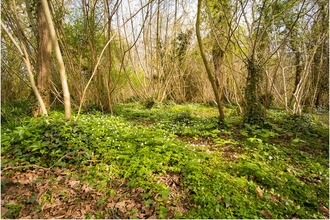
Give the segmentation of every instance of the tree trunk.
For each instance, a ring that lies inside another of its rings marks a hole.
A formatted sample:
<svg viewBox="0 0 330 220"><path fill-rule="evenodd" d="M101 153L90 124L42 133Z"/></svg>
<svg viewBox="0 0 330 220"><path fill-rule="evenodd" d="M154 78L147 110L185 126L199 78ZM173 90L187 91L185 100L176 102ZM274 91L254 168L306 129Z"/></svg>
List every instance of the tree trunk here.
<svg viewBox="0 0 330 220"><path fill-rule="evenodd" d="M51 61L51 51L52 47L51 42L49 30L47 26L47 23L44 12L41 5L41 2L38 2L37 10L38 32L38 46L37 69L37 87L43 99L48 113L49 113L50 109L50 91ZM36 114L38 115L42 112L40 106L39 106Z"/></svg>
<svg viewBox="0 0 330 220"><path fill-rule="evenodd" d="M257 87L261 81L262 71L262 70L253 57L252 59L249 59L247 64L248 74L246 84L245 92L245 96L246 104L244 114L244 122L250 124L263 124L264 120L264 112L262 104L260 103L258 98Z"/></svg>
<svg viewBox="0 0 330 220"><path fill-rule="evenodd" d="M294 98L294 95L296 92L297 91L299 82L300 82L303 69L302 65L301 64L301 53L296 49L298 48L294 47L295 53L295 68L296 66L295 76L294 89L291 96L289 103L291 105Z"/></svg>
<svg viewBox="0 0 330 220"><path fill-rule="evenodd" d="M312 87L314 95L313 96L311 100L310 106L311 108L323 106L328 106L329 104L328 97L327 99L329 92L329 42L327 38L325 38L316 51L316 53L313 60L312 77Z"/></svg>
<svg viewBox="0 0 330 220"><path fill-rule="evenodd" d="M31 64L30 62L28 53L24 44L22 42L20 48L19 46L13 37L1 21L1 25L3 29L18 50L21 56L22 56L25 63L29 78L31 86L40 106L42 114L43 115L47 115L47 111L43 100L39 92L35 83L34 76L32 72ZM21 41L22 37L20 34L18 38L19 38Z"/></svg>
<svg viewBox="0 0 330 220"><path fill-rule="evenodd" d="M222 96L223 98L224 96L223 92L224 82L224 77L222 72L221 69L222 61L223 63L224 52L219 46L216 41L213 46L212 55L213 63L214 65L215 77L217 89L220 95L220 100Z"/></svg>
<svg viewBox="0 0 330 220"><path fill-rule="evenodd" d="M216 84L216 82L213 76L210 68L208 62L204 53L202 41L200 31L200 25L201 5L201 0L198 0L197 16L196 23L196 34L199 47L202 58L208 77L209 80L212 86L213 92L215 96L218 108L219 114L219 122L221 126L224 122L224 114L222 105L218 90Z"/></svg>
<svg viewBox="0 0 330 220"><path fill-rule="evenodd" d="M48 25L48 26L50 33L51 38L53 43L56 57L58 61L60 74L61 81L63 93L65 112L65 117L70 119L71 115L71 108L70 95L66 77L65 68L62 56L58 42L56 34L54 25L52 20L50 11L47 0L41 0L42 5Z"/></svg>

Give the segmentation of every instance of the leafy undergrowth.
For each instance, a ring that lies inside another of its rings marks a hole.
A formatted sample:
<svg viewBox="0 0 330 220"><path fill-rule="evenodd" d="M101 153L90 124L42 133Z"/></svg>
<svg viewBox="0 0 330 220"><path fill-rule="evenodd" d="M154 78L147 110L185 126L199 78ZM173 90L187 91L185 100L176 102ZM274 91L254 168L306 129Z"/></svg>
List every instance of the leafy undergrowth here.
<svg viewBox="0 0 330 220"><path fill-rule="evenodd" d="M1 181L2 217L7 218L327 218L329 205L329 141L328 124L324 124L324 116L320 121L318 115L288 116L277 110L268 111L268 119L263 127L241 124L241 117L235 108L225 108L226 118L226 128L218 128L216 109L198 104L177 105L169 103L148 109L136 104L121 104L116 108L116 117L99 113L81 115L78 119L70 121L64 119L64 114L55 111L49 117L33 118L24 117L17 127L2 125L2 177Z"/></svg>

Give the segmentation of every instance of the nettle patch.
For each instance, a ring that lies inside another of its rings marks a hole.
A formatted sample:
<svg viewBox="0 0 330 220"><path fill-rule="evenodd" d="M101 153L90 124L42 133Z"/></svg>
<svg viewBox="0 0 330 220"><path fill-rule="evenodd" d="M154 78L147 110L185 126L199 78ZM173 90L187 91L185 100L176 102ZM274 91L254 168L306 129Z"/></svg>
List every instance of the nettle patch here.
<svg viewBox="0 0 330 220"><path fill-rule="evenodd" d="M235 109L226 108L226 114L231 116L224 129L217 126L216 109L199 105L155 105L151 110L139 105L123 104L116 111L116 116L104 115L99 113L82 115L77 119L71 121L65 120L62 113L55 112L46 118L25 118L16 129L3 129L2 133L3 207L6 212L3 218L16 218L29 216L35 218L59 217L66 218L322 218L327 215L329 188L328 154L326 128L314 119L304 121L303 128L297 128L293 133L285 128L289 126L298 126L296 120L292 122L282 115L273 113L263 127L240 123ZM13 192L14 188L22 191L20 200ZM61 215L61 210L72 210ZM314 147L315 142L320 144Z"/></svg>

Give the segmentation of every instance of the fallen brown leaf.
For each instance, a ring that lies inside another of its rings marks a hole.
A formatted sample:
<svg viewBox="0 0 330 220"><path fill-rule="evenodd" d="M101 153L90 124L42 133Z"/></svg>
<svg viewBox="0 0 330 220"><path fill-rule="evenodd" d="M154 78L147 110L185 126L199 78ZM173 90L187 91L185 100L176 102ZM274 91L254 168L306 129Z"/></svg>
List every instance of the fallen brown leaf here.
<svg viewBox="0 0 330 220"><path fill-rule="evenodd" d="M257 190L257 193L260 198L263 198L263 192L259 186L258 186L256 190Z"/></svg>
<svg viewBox="0 0 330 220"><path fill-rule="evenodd" d="M269 212L262 210L262 212L261 212L264 217L270 219L272 219L272 214Z"/></svg>
<svg viewBox="0 0 330 220"><path fill-rule="evenodd" d="M133 209L136 205L134 201L132 200L126 200L127 206L126 204L126 208L128 211Z"/></svg>
<svg viewBox="0 0 330 220"><path fill-rule="evenodd" d="M126 204L125 201L121 201L123 202L118 202L115 206L116 209L117 207L120 211L125 212L125 208Z"/></svg>
<svg viewBox="0 0 330 220"><path fill-rule="evenodd" d="M78 186L80 182L81 181L77 181L73 180L69 182L69 186L70 184L71 188L74 188L78 187Z"/></svg>
<svg viewBox="0 0 330 220"><path fill-rule="evenodd" d="M113 202L109 202L111 203L107 203L107 208L114 209L115 205L115 203Z"/></svg>
<svg viewBox="0 0 330 220"><path fill-rule="evenodd" d="M273 195L272 194L269 198L273 201L275 202L279 202L279 198L277 196Z"/></svg>
<svg viewBox="0 0 330 220"><path fill-rule="evenodd" d="M324 206L320 206L318 210L320 210L318 211L324 215L329 217L329 212L328 208L327 208Z"/></svg>
<svg viewBox="0 0 330 220"><path fill-rule="evenodd" d="M1 212L3 215L7 213L6 212L9 210L7 208L3 207L1 207Z"/></svg>
<svg viewBox="0 0 330 220"><path fill-rule="evenodd" d="M157 216L155 215L151 215L153 216L148 217L148 219L157 219Z"/></svg>

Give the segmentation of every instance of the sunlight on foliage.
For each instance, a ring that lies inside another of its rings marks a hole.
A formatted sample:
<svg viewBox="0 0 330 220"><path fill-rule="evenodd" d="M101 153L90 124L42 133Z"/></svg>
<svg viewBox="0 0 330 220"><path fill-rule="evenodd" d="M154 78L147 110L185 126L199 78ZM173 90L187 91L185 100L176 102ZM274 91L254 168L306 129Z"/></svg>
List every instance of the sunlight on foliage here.
<svg viewBox="0 0 330 220"><path fill-rule="evenodd" d="M119 195L118 186L123 186L133 189L141 189L140 199L143 207L155 209L158 218L263 218L270 215L274 218L322 218L323 214L317 211L320 205L328 206L328 138L322 126L311 118L291 118L273 113L263 127L231 121L227 129L218 128L217 120L212 113L214 109L200 105L183 105L161 106L151 109L146 109L142 106L130 104L122 104L116 111L116 116L97 114L86 114L73 121L65 120L61 112L53 112L47 119L49 123L45 123L45 117L35 118L25 118L20 125L13 129L10 127L2 129L2 152L5 156L2 167L38 165L43 167L79 169L75 175L91 187L102 192L102 196L96 202L97 207L102 207L111 198ZM136 207L125 211L126 215L134 215L140 212ZM15 217L16 207L8 206L13 211L11 217ZM180 203L184 212L175 210ZM105 216L106 212L98 212L99 217ZM50 200L45 194L42 201ZM179 179L170 181L170 177Z"/></svg>

